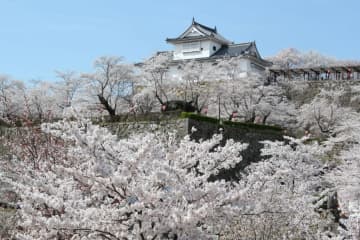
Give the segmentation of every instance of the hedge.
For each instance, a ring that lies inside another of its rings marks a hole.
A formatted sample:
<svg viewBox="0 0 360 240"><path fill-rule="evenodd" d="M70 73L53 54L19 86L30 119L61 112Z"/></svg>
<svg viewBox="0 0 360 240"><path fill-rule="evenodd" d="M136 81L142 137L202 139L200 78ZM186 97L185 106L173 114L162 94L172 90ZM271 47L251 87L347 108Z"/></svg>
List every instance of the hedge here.
<svg viewBox="0 0 360 240"><path fill-rule="evenodd" d="M219 120L215 118L210 117L197 114L190 112L182 112L180 116L182 117L180 118L186 118L202 121L206 122L215 123L219 124Z"/></svg>
<svg viewBox="0 0 360 240"><path fill-rule="evenodd" d="M282 132L284 130L280 127L276 126L265 125L250 123L239 122L227 121L223 121L219 122L219 119L201 115L189 112L182 112L181 114L181 118L187 118L196 120L201 121L219 124L219 125L235 127L240 128L254 129L261 130L269 130L278 132Z"/></svg>
<svg viewBox="0 0 360 240"><path fill-rule="evenodd" d="M223 125L233 126L234 127L251 128L262 130L269 130L282 132L283 130L283 129L277 126L265 125L258 124L252 123L237 122L229 121L225 121L224 120Z"/></svg>

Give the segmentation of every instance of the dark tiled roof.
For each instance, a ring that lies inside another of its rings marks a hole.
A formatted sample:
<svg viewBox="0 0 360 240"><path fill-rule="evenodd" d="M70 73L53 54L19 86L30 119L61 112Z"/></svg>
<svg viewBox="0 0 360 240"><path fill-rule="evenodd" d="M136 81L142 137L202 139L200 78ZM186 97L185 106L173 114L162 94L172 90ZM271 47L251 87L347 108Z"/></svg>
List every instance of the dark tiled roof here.
<svg viewBox="0 0 360 240"><path fill-rule="evenodd" d="M222 36L218 33L216 27L215 28L211 28L207 26L201 24L197 22L193 19L192 23L188 29L178 37L176 38L167 38L166 41L169 42L186 42L200 40L205 39L209 39L214 40L221 43L222 44L230 44L231 42ZM200 32L204 35L202 36L184 36L184 35L191 27L194 27Z"/></svg>
<svg viewBox="0 0 360 240"><path fill-rule="evenodd" d="M251 48L253 44L253 42L249 42L249 43L236 44L226 45L221 47L212 57L217 57L228 56L233 57L246 54L251 54L251 52L253 52ZM256 54L255 51L254 53Z"/></svg>
<svg viewBox="0 0 360 240"><path fill-rule="evenodd" d="M218 51L211 56L210 55L209 59L213 59L225 57L235 57L240 56L249 57L265 66L270 66L273 64L272 63L261 58L261 57L257 49L255 42L249 42L247 43L235 44L225 45L221 47Z"/></svg>
<svg viewBox="0 0 360 240"><path fill-rule="evenodd" d="M216 26L215 28L211 28L207 26L203 25L199 23L194 20L193 21L193 25L195 25L207 30L208 31L212 32L213 33L217 33Z"/></svg>

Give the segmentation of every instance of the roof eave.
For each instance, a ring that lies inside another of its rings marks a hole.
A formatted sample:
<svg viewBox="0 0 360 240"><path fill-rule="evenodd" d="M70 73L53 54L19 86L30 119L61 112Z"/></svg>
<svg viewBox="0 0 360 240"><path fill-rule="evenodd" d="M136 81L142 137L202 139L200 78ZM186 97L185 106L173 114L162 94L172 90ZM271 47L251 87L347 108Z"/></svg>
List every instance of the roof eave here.
<svg viewBox="0 0 360 240"><path fill-rule="evenodd" d="M270 67L274 64L273 63L262 58L256 57L252 55L246 55L244 56L252 59L258 62L259 63L260 63L266 67Z"/></svg>
<svg viewBox="0 0 360 240"><path fill-rule="evenodd" d="M264 59L256 57L252 55L246 54L241 54L234 56L232 56L224 54L225 55L213 55L208 58L215 59L220 59L226 57L234 58L232 57L245 58L252 59L252 60L257 62L261 64L266 67L270 67L274 64L273 63Z"/></svg>
<svg viewBox="0 0 360 240"><path fill-rule="evenodd" d="M223 41L214 37L208 36L203 36L205 37L193 38L167 38L166 41L168 43L175 44L179 43L183 43L197 41L207 40L211 40L218 43L222 45L227 45L231 44L227 41Z"/></svg>

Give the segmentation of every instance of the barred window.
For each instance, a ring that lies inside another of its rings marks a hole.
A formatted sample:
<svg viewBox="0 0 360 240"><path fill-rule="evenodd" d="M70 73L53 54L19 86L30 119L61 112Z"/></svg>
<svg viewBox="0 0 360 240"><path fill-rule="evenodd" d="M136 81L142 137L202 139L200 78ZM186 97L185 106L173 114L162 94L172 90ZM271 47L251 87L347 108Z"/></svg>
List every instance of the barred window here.
<svg viewBox="0 0 360 240"><path fill-rule="evenodd" d="M183 52L191 52L200 51L200 42L192 42L188 43L183 43L183 49L182 47Z"/></svg>

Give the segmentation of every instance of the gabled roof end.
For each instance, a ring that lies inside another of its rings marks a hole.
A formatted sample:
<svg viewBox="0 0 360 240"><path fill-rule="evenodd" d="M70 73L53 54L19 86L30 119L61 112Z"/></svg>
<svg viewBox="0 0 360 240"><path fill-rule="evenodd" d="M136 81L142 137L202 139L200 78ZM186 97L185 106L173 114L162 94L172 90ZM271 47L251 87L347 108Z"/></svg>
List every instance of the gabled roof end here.
<svg viewBox="0 0 360 240"><path fill-rule="evenodd" d="M203 25L195 21L195 20L194 16L192 19L192 23L187 29L187 30L178 37L174 38L167 38L166 41L171 43L180 42L184 42L184 41L188 42L194 40L194 41L198 41L200 37L198 36L190 36L192 37L185 36L187 32L188 32L193 28L194 28L202 34L201 38L205 39L209 39L209 38L218 42L222 44L223 45L227 45L233 43L219 34L216 26L213 28Z"/></svg>

